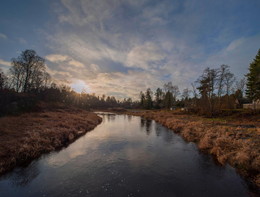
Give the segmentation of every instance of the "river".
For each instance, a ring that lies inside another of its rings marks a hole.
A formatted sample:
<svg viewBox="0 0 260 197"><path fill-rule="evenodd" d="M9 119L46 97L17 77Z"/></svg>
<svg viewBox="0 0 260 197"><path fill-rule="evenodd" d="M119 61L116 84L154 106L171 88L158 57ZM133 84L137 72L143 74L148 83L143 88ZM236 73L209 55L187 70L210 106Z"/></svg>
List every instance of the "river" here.
<svg viewBox="0 0 260 197"><path fill-rule="evenodd" d="M201 196L232 197L249 196L249 190L245 181L229 166L220 166L216 164L210 156L199 152L195 144L186 142L172 131L153 121L143 119L139 117L124 115L118 115L100 114L104 121L92 131L88 133L67 147L58 152L54 152L44 155L40 158L32 162L29 166L16 168L12 172L0 177L0 197L56 197L97 196L116 196L120 197L129 196L146 196L177 197L194 196L203 197Z"/></svg>

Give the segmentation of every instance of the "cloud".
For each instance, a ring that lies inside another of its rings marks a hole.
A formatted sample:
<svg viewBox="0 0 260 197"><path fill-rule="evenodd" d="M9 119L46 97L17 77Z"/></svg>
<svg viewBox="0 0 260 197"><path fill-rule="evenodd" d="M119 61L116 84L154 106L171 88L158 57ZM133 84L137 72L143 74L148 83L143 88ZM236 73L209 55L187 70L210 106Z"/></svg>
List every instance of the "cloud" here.
<svg viewBox="0 0 260 197"><path fill-rule="evenodd" d="M66 55L54 54L50 54L52 55L47 55L45 58L51 62L58 63L66 63L71 66L79 68L83 68L84 66L84 64L74 59L73 58Z"/></svg>
<svg viewBox="0 0 260 197"><path fill-rule="evenodd" d="M69 62L69 66L70 65L80 68L80 67L83 68L84 66L85 65L80 62L75 60L70 60Z"/></svg>
<svg viewBox="0 0 260 197"><path fill-rule="evenodd" d="M82 26L90 24L94 24L95 27L100 29L103 26L102 21L105 19L112 17L113 11L118 6L120 1L116 0L105 1L101 0L90 1L80 0L75 3L75 1L71 0L61 0L62 5L66 8L65 12L59 16L59 20L62 22L66 22L71 24L74 25Z"/></svg>
<svg viewBox="0 0 260 197"><path fill-rule="evenodd" d="M90 89L98 94L112 94L121 98L129 96L137 98L140 91L150 87L154 89L161 86L166 82L171 81L182 89L187 87L199 77L205 67L216 67L224 63L229 64L236 75L241 76L246 72L249 63L256 53L259 41L259 29L254 21L255 16L247 11L258 6L250 5L246 7L242 1L226 5L223 1L209 2L204 3L193 0L176 1L164 0L159 2L146 0L140 1L124 0L113 0L109 1L98 0L94 1L90 0L62 0L57 13L57 22L55 30L52 34L48 34L47 46L55 53L47 56L48 65L57 79L61 80L65 78L69 82L79 79L88 85ZM240 13L235 10L241 8ZM251 21L241 22L245 20Z"/></svg>
<svg viewBox="0 0 260 197"><path fill-rule="evenodd" d="M11 62L0 59L0 65L7 66L5 67L10 67L11 66Z"/></svg>
<svg viewBox="0 0 260 197"><path fill-rule="evenodd" d="M140 68L145 69L145 70L157 67L158 68L159 67L161 63L160 63L165 57L165 55L159 47L153 43L152 43L148 42L150 43L146 43L143 45L137 46L131 49L132 50L128 53L126 62L126 66Z"/></svg>
<svg viewBox="0 0 260 197"><path fill-rule="evenodd" d="M142 13L140 17L143 18L143 24L146 25L165 25L171 21L172 20L170 16L169 18L170 13L174 11L178 6L178 3L176 2L169 4L161 2L160 2L155 5L146 6L142 11Z"/></svg>
<svg viewBox="0 0 260 197"><path fill-rule="evenodd" d="M23 38L18 38L18 41L22 44L27 44L27 41Z"/></svg>
<svg viewBox="0 0 260 197"><path fill-rule="evenodd" d="M46 59L52 62L57 62L55 63L59 62L62 62L67 60L70 59L69 57L65 55L55 54L51 54L44 57L46 58Z"/></svg>
<svg viewBox="0 0 260 197"><path fill-rule="evenodd" d="M244 38L240 38L240 39L235 40L230 43L226 48L225 50L229 52L232 51L236 50L238 47L242 47L241 46L245 40Z"/></svg>
<svg viewBox="0 0 260 197"><path fill-rule="evenodd" d="M7 36L5 34L1 33L0 34L0 39L7 39Z"/></svg>
<svg viewBox="0 0 260 197"><path fill-rule="evenodd" d="M90 67L94 72L99 72L100 70L99 66L95 64L91 64Z"/></svg>
<svg viewBox="0 0 260 197"><path fill-rule="evenodd" d="M254 58L258 51L260 47L259 46L260 34L257 35L248 37L242 37L231 41L227 46L222 48L221 50L216 53L209 56L207 60L205 61L207 65L212 65L216 67L220 66L222 64L226 64L230 66L232 71L238 78L242 78L248 71L249 65Z"/></svg>
<svg viewBox="0 0 260 197"><path fill-rule="evenodd" d="M163 85L156 75L142 71L130 71L127 73L122 73L118 72L112 73L98 73L96 78L88 80L87 78L85 81L87 83L91 90L92 90L99 95L104 94L104 90L111 95L115 96L122 99L123 98L131 96L134 99L138 99L140 91L144 91L145 90L149 87L154 89Z"/></svg>
<svg viewBox="0 0 260 197"><path fill-rule="evenodd" d="M80 61L76 60L70 56L66 55L58 54L51 54L44 57L50 62L47 62L48 66L47 67L47 71L51 74L53 78L57 81L57 80L68 85L77 79L83 81L87 78L90 79L95 78L96 74L100 70L98 65L96 64L91 64L83 63Z"/></svg>
<svg viewBox="0 0 260 197"><path fill-rule="evenodd" d="M92 33L88 34L88 32L84 33L76 31L72 33L60 32L53 36L49 37L51 43L56 43L51 47L63 54L68 54L76 59L82 59L82 61L89 62L104 59L108 59L119 62L124 62L126 52L126 49L117 48L103 42L105 38L97 33L92 35ZM116 39L111 38L108 32L106 39L111 41ZM114 41L118 42L119 40Z"/></svg>

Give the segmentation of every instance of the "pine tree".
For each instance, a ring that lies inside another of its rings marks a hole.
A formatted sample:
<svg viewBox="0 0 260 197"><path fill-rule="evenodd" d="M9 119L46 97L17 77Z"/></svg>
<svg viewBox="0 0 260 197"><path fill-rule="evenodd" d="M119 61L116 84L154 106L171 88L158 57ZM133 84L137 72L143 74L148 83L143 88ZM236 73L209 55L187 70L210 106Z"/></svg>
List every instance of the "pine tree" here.
<svg viewBox="0 0 260 197"><path fill-rule="evenodd" d="M143 92L141 90L140 95L140 104L141 108L144 108L145 106L145 96Z"/></svg>
<svg viewBox="0 0 260 197"><path fill-rule="evenodd" d="M156 92L155 93L155 107L157 108L161 108L162 107L162 103L164 94L162 89L161 88L157 88Z"/></svg>
<svg viewBox="0 0 260 197"><path fill-rule="evenodd" d="M167 92L164 99L164 104L167 109L170 109L173 105L174 99L173 94L169 91L167 91Z"/></svg>
<svg viewBox="0 0 260 197"><path fill-rule="evenodd" d="M250 65L249 69L249 73L246 75L247 79L247 87L246 94L249 99L254 100L260 99L260 50L259 48L258 53L253 61Z"/></svg>
<svg viewBox="0 0 260 197"><path fill-rule="evenodd" d="M145 108L147 109L151 109L152 107L152 101L153 103L152 98L152 94L153 94L150 88L148 88L145 95Z"/></svg>

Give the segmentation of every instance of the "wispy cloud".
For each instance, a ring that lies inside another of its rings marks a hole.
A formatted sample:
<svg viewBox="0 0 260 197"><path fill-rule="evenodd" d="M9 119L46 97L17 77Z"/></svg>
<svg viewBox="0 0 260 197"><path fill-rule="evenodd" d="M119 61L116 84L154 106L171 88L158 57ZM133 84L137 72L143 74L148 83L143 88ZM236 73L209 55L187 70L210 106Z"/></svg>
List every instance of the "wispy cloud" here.
<svg viewBox="0 0 260 197"><path fill-rule="evenodd" d="M147 87L156 88L168 80L184 88L190 85L199 75L206 66L219 66L222 61L216 61L219 57L232 65L229 66L239 69L239 72L245 71L237 60L231 61L223 56L232 53L238 55L244 51L238 49L248 38L239 39L229 28L237 26L233 21L223 23L223 19L227 20L232 18L227 14L223 17L215 10L223 6L219 3L208 3L204 4L193 1L167 1L155 2L143 1L139 3L132 3L132 1L124 1L114 0L109 2L103 1L83 1L61 0L61 6L65 7L58 15L60 23L56 33L49 37L52 49L63 55L54 55L46 58L53 62L66 63L62 66L52 66L57 70L62 69L74 77L85 81L90 87L92 91L99 93L113 93L119 95L137 96L139 91ZM232 6L227 5L223 10L231 10ZM251 47L251 54L256 47ZM244 59L248 62L248 54ZM64 31L65 26L70 31ZM215 20L214 24L209 19ZM233 33L233 39L229 36ZM256 36L255 40L260 38Z"/></svg>
<svg viewBox="0 0 260 197"><path fill-rule="evenodd" d="M242 78L248 71L249 65L253 60L259 48L260 34L256 34L258 35L247 37L242 37L232 41L228 45L209 57L206 61L208 65L213 65L217 66L223 64L227 64L231 66L231 69L235 74L238 78Z"/></svg>
<svg viewBox="0 0 260 197"><path fill-rule="evenodd" d="M27 44L27 41L23 38L18 38L18 41L22 44Z"/></svg>
<svg viewBox="0 0 260 197"><path fill-rule="evenodd" d="M55 63L59 62L62 62L67 60L70 59L67 55L53 54L49 54L51 55L47 55L45 58L50 61L53 62L57 62Z"/></svg>
<svg viewBox="0 0 260 197"><path fill-rule="evenodd" d="M0 65L7 66L5 67L10 67L11 66L11 62L0 59Z"/></svg>
<svg viewBox="0 0 260 197"><path fill-rule="evenodd" d="M116 96L119 98L129 97L130 96L136 99L139 97L139 92L149 87L158 87L163 85L161 81L157 79L157 75L152 75L149 73L145 72L131 71L127 72L129 73L122 73L118 72L110 73L99 73L96 78L97 79L87 80L86 79L86 83L91 87L92 91L94 91L98 94L103 94L104 90L111 95Z"/></svg>
<svg viewBox="0 0 260 197"><path fill-rule="evenodd" d="M144 44L139 46L133 47L127 55L126 64L124 65L131 67L141 68L145 70L153 69L154 68L158 68L163 64L162 62L166 56L160 48L153 43L146 43Z"/></svg>
<svg viewBox="0 0 260 197"><path fill-rule="evenodd" d="M0 39L7 39L7 36L5 34L1 33L0 34Z"/></svg>
<svg viewBox="0 0 260 197"><path fill-rule="evenodd" d="M51 62L58 63L66 63L68 65L78 68L84 68L84 64L66 55L54 54L50 54L52 55L47 55L45 58Z"/></svg>
<svg viewBox="0 0 260 197"><path fill-rule="evenodd" d="M32 47L44 53L49 71L56 80L66 83L76 84L77 79L82 84L87 84L90 90L99 94L111 94L120 97L131 96L137 98L140 91L150 87L154 89L166 82L171 81L182 89L190 86L190 83L197 79L205 67L216 67L222 64L230 64L232 71L241 78L247 71L247 67L259 48L260 34L259 17L260 1L255 0L249 1L240 0L227 2L225 0L211 1L185 0L181 1L175 0L141 0L137 1L129 0L112 0L108 1L100 0L61 0L49 5L52 9L43 11L51 14L45 24L40 23L36 32L43 32L33 39L27 35L16 35L17 38L23 38L26 42L19 42L24 46ZM0 34L1 42L6 44L9 39L3 39ZM5 59L2 55L6 50L1 50L0 58ZM14 51L20 50L14 45Z"/></svg>

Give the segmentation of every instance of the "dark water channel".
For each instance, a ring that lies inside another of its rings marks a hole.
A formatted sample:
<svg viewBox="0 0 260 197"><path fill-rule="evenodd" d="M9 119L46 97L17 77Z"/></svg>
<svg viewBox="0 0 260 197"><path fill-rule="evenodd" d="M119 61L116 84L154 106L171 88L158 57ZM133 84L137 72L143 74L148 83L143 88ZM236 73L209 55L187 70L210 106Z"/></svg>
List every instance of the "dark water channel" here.
<svg viewBox="0 0 260 197"><path fill-rule="evenodd" d="M232 197L249 196L249 191L245 182L241 177L237 175L234 169L228 166L222 167L215 164L211 157L204 154L199 153L196 147L193 143L187 143L179 136L175 134L170 130L152 121L142 119L139 117L124 115L101 115L103 119L102 123L90 132L59 152L55 152L44 156L24 168L17 168L12 172L4 176L0 177L0 197L45 197L90 196L157 196L164 197L201 196Z"/></svg>

